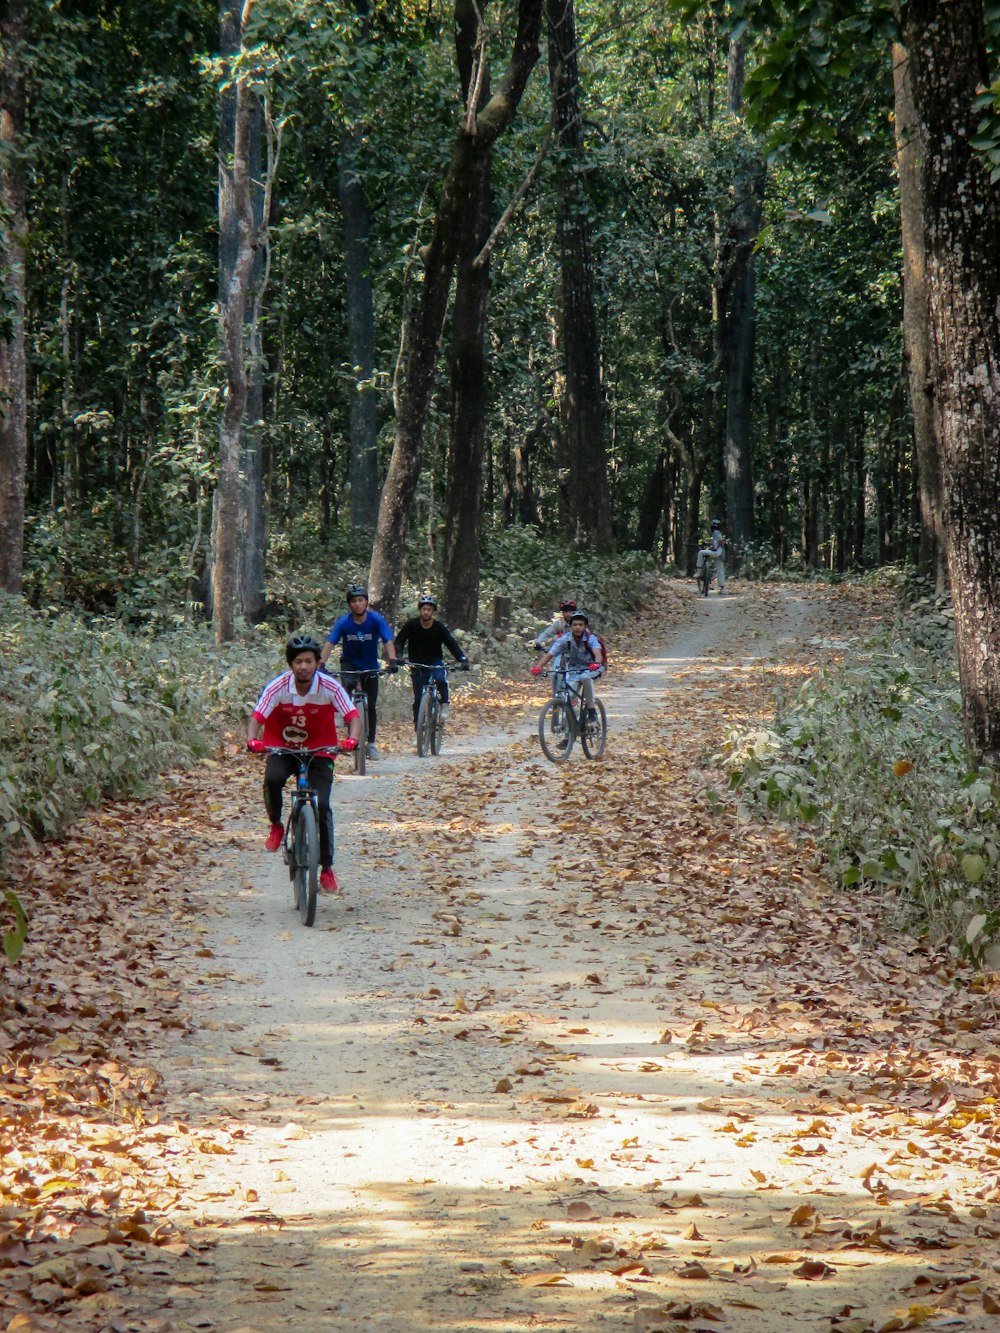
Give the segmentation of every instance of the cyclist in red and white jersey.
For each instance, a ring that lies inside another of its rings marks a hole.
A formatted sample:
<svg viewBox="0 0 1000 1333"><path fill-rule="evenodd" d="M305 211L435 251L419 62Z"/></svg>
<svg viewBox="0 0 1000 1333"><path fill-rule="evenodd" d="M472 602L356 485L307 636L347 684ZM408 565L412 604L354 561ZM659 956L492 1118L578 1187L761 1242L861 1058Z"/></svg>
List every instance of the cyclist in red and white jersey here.
<svg viewBox="0 0 1000 1333"><path fill-rule="evenodd" d="M287 643L285 656L290 668L265 684L247 726L247 747L255 753L273 748L318 749L338 747L336 715L340 714L348 728L348 736L338 741L341 750L353 750L360 741L361 716L343 687L334 678L318 671L321 650L319 642L307 635L296 635ZM316 756L310 764L309 777L317 796L321 869L320 884L325 891L336 892L337 884L333 871L334 834L330 797L333 779L333 757ZM298 771L298 761L291 755L268 754L264 779L264 804L272 825L265 844L268 851L276 851L283 841L282 808L283 789L289 777Z"/></svg>

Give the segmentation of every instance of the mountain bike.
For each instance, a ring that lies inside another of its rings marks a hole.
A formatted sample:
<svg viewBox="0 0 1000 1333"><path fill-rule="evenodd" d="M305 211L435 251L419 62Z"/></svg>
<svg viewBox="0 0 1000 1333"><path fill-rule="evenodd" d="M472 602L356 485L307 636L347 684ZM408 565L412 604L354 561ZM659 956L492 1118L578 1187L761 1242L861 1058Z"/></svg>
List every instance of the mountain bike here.
<svg viewBox="0 0 1000 1333"><path fill-rule="evenodd" d="M702 596L708 597L713 578L718 582L716 567L716 558L712 555L707 555L704 560L702 566L696 570L696 579L698 588ZM718 590L721 595L722 589L721 585Z"/></svg>
<svg viewBox="0 0 1000 1333"><path fill-rule="evenodd" d="M371 675L387 675L392 674L382 669L360 671L342 668L339 674L341 682L347 690L360 715L362 724L361 740L354 751L354 773L359 776L364 776L366 772L367 750L369 731L369 709L367 693L364 687L365 679ZM353 682L348 690L344 677L353 678Z"/></svg>
<svg viewBox="0 0 1000 1333"><path fill-rule="evenodd" d="M317 749L295 749L269 746L266 753L294 757L298 766L283 842L283 854L292 885L293 902L304 925L310 927L315 923L319 882L319 818L316 791L309 785L309 767L314 757L334 758L340 747L325 747Z"/></svg>
<svg viewBox="0 0 1000 1333"><path fill-rule="evenodd" d="M470 670L469 666L464 664L447 665L442 662L429 665L410 662L404 659L397 659L398 665L407 667L414 673L423 672L423 677L416 721L416 746L418 756L425 757L429 754L439 755L443 741L445 719L443 713L443 705L438 681L432 673L436 671L451 672L457 670Z"/></svg>
<svg viewBox="0 0 1000 1333"><path fill-rule="evenodd" d="M540 710L538 722L538 735L544 754L553 762L563 762L568 759L578 736L584 753L588 759L598 759L603 755L607 738L607 719L604 705L598 697L594 698L595 719L588 719L586 702L581 682L570 682L564 669L541 673L559 678L555 694Z"/></svg>

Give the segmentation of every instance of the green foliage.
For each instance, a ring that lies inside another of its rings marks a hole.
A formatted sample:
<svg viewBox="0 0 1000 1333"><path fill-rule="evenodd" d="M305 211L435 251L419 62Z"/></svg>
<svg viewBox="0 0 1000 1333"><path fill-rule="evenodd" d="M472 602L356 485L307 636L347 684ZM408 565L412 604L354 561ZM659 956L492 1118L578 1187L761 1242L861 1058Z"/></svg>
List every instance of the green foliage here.
<svg viewBox="0 0 1000 1333"><path fill-rule="evenodd" d="M55 836L84 809L112 797L147 793L164 771L194 762L214 745L222 729L245 715L280 654L272 636L258 634L222 653L211 648L206 631L182 630L160 635L130 634L113 620L84 620L72 614L35 613L14 599L4 599L0 649L0 829L4 843Z"/></svg>
<svg viewBox="0 0 1000 1333"><path fill-rule="evenodd" d="M961 951L977 953L1000 934L1000 789L995 774L971 761L963 741L957 676L948 641L948 615L941 609L925 603L908 623L883 641L843 643L844 663L814 676L786 706L781 700L773 727L730 735L721 759L733 787L758 808L807 829L845 888L863 881L883 886L908 916Z"/></svg>
<svg viewBox="0 0 1000 1333"><path fill-rule="evenodd" d="M11 964L17 963L21 956L28 932L28 923L26 914L20 901L10 888L4 890L4 901L13 919L13 923L10 929L3 932L2 943L4 955Z"/></svg>

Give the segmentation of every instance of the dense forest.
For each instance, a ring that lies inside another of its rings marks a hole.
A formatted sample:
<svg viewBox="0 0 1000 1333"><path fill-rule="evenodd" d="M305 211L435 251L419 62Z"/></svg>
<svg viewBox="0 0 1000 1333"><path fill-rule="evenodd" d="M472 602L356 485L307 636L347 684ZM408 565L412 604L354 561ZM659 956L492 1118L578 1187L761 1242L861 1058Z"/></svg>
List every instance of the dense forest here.
<svg viewBox="0 0 1000 1333"><path fill-rule="evenodd" d="M394 613L415 540L427 552L447 617L462 627L477 621L480 552L498 530L524 525L593 551L639 549L688 572L711 513L724 521L731 562L748 574L777 565L840 572L906 561L953 595L968 740L983 754L1000 754L997 554L1000 541L1000 82L996 79L999 7L979 1L878 0L664 0L624 5L595 0L296 0L3 1L0 8L4 306L0 335L0 585L38 605L68 604L132 617L170 601L211 617L220 642L269 614L269 575L280 560L314 561L345 540L369 562L373 602Z"/></svg>

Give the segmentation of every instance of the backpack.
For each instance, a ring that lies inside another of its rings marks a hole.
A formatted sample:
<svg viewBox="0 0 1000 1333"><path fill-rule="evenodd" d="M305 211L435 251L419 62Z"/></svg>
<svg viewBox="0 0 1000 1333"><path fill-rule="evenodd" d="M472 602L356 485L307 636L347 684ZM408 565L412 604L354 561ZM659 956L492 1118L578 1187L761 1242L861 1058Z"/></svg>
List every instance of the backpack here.
<svg viewBox="0 0 1000 1333"><path fill-rule="evenodd" d="M594 659L599 661L602 667L607 668L608 664L608 658L606 646L602 637L594 631L590 629L590 633L598 640L599 646L599 656Z"/></svg>

